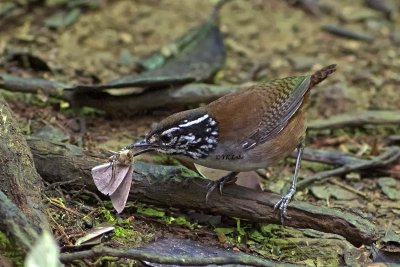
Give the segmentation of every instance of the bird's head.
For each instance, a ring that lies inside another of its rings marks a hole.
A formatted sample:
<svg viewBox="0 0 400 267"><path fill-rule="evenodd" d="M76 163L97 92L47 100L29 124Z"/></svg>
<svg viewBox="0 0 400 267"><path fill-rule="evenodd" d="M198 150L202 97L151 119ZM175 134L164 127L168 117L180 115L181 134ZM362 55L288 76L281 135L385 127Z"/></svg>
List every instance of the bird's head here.
<svg viewBox="0 0 400 267"><path fill-rule="evenodd" d="M187 156L194 159L205 158L215 149L218 143L218 122L211 117L207 113L190 110L190 111L181 112L173 115L163 120L152 130L147 134L145 138L129 146L135 148L141 148L146 150L155 150L162 153Z"/></svg>

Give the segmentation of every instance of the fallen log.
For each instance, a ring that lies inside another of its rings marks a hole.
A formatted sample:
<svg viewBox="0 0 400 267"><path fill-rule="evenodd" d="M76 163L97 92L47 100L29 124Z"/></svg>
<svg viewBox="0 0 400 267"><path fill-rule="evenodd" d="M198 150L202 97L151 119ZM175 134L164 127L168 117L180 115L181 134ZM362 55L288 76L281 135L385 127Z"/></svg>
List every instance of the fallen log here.
<svg viewBox="0 0 400 267"><path fill-rule="evenodd" d="M280 196L274 193L257 191L236 185L231 185L226 187L222 196L215 192L210 197L209 201L205 203L205 197L208 181L199 177L193 177L193 173L183 167L155 165L136 161L132 187L128 199L161 206L171 206L183 209L193 209L245 219L250 221L268 223L280 223L279 216L274 210L274 204L279 200ZM28 142L33 153L36 166L43 178L51 183L81 178L73 184L79 188L85 187L93 192L97 192L90 173L91 168L105 161L105 156L92 154L78 147L71 145L51 142L39 139L29 139ZM292 201L288 208L288 214L291 218L286 221L287 226L302 228L309 228L325 232L339 234L356 246L363 244L371 244L378 239L374 226L371 222L357 215L338 210L321 207L298 201Z"/></svg>

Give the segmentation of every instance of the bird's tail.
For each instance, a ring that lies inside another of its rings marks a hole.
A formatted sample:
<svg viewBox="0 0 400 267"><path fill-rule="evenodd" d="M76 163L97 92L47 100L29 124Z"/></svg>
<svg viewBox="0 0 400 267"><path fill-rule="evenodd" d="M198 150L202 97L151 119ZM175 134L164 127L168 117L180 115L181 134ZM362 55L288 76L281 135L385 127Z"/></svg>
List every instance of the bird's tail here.
<svg viewBox="0 0 400 267"><path fill-rule="evenodd" d="M329 75L336 71L336 64L331 64L333 65L329 65L317 71L313 74L311 75L309 88L311 88L318 84L322 81L326 79Z"/></svg>

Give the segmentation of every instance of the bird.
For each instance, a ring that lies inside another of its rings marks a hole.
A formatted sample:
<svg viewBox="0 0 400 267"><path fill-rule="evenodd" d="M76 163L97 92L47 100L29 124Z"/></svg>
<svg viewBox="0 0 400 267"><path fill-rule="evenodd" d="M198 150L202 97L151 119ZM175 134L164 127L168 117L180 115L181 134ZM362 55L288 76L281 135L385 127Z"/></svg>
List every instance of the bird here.
<svg viewBox="0 0 400 267"><path fill-rule="evenodd" d="M275 204L274 209L279 211L282 224L287 217L287 206L295 193L302 155L305 146L306 124L306 108L309 101L310 90L325 79L336 70L336 63L322 68L310 75L294 76L259 82L223 96L207 105L173 114L162 120L140 140L125 148L142 148L144 152L155 151L173 156L188 162L194 163L207 167L231 172L218 180L209 182L206 197L207 202L210 195L218 187L221 194L225 184L236 182L236 175L240 172L249 171L264 168L286 157L297 149L296 163L289 191Z"/></svg>

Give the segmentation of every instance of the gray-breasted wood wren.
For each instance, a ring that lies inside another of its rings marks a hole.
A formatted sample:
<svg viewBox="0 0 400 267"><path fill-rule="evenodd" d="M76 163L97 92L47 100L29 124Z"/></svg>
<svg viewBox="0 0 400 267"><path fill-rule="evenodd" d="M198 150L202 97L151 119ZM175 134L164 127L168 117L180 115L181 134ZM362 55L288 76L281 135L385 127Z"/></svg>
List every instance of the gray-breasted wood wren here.
<svg viewBox="0 0 400 267"><path fill-rule="evenodd" d="M253 170L265 167L285 157L297 148L297 159L291 186L288 192L274 207L280 210L282 223L286 215L286 208L296 189L296 185L304 143L304 139L306 131L306 110L310 89L319 83L336 70L336 65L329 65L311 75L289 77L256 84L239 91L224 96L202 107L173 114L160 122L156 128L149 132L143 140L129 146L129 148L139 147L176 156L190 162L196 163L207 167L232 171L232 173L216 181L210 182L206 200L213 190L219 186L221 192L225 183L234 181L238 172Z"/></svg>

